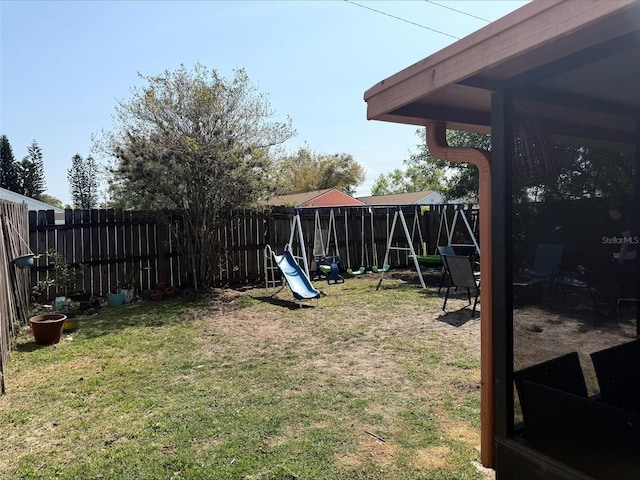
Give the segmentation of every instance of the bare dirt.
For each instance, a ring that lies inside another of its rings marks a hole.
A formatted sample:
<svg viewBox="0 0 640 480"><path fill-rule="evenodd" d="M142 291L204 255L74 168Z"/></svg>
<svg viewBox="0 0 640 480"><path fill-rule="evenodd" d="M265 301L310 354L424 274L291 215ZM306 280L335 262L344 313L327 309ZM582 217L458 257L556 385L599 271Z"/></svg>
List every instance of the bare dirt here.
<svg viewBox="0 0 640 480"><path fill-rule="evenodd" d="M518 303L514 309L514 370L524 368L572 351L579 352L583 369L591 387L595 388L595 378L589 354L636 338L636 322L633 315L635 304L621 305L620 310L608 316L604 315L598 306L594 307L588 297L573 294L566 297L554 296L552 291L544 291L541 298L529 303ZM404 305L385 320L385 328L400 335L410 335L415 325L407 320L418 318L432 329L453 338L468 351L480 351L480 321L482 308L479 300L476 316L472 318L470 307L462 295L454 295L444 313L440 308L426 310L419 304L412 306ZM282 335L294 335L295 331L283 332L277 330L267 331L274 328L272 322L259 322L261 335L277 338ZM371 352L359 352L367 359L363 362L362 374L380 375L379 365L367 373L367 365L371 364ZM236 296L249 295L253 290L237 291L225 290L221 297L231 299ZM411 273L397 273L393 277L416 283ZM427 286L432 292L437 290L431 281ZM235 326L235 319L231 315L227 320ZM354 358L358 358L358 352L353 352Z"/></svg>
<svg viewBox="0 0 640 480"><path fill-rule="evenodd" d="M418 301L390 305L374 315L363 315L363 307L344 301L338 313L324 306L303 308L301 312L287 300L282 302L283 309L236 308L244 296L262 298L266 292L259 288L240 291L228 289L217 291L208 311L202 313L204 321L211 322L212 333L244 347L238 349L238 355L279 355L292 350L301 360L299 368L314 371L314 384L323 384L337 378L368 396L373 396L386 389L410 398L429 399L437 413L439 427L448 437L473 449L480 449L480 432L475 426L454 416L438 403L443 397L458 398L479 394L480 386L479 352L480 324L478 313L472 318L465 299L459 296L450 300L445 314L440 298L427 309L420 299L423 292L416 286L413 294ZM360 447L336 460L347 467L373 461L383 467L392 462L401 446L390 438L377 438L375 425L360 425ZM456 453L444 444L417 450L413 455L412 467L417 473L448 467ZM417 373L424 369L424 347L435 341L442 341L443 360L438 360L443 367L428 375L420 374L420 388L406 377L407 361L415 363ZM396 413L389 404L373 404L369 413L379 416L393 426ZM493 472L475 462L476 468L487 478L493 478ZM207 355L216 355L215 346L202 343ZM340 338L331 337L348 323L347 332ZM451 367L463 357L468 364L461 368ZM399 350L381 347L390 343L400 346ZM437 294L437 287L430 286L427 295ZM375 285L377 277L365 279ZM400 278L389 276L390 283ZM413 283L410 273L406 278ZM337 290L326 290L334 295ZM408 428L398 425L392 428Z"/></svg>
<svg viewBox="0 0 640 480"><path fill-rule="evenodd" d="M622 308L617 315L605 316L594 310L588 299L570 299L568 304L560 303L553 305L548 302L542 305L522 306L514 310L514 371L574 351L578 352L590 395L597 393L598 386L590 356L591 353L636 339L636 323L632 308Z"/></svg>
<svg viewBox="0 0 640 480"><path fill-rule="evenodd" d="M371 381L374 388L385 385L411 395L415 394L399 380L402 375L397 362L386 351L375 348L379 341L392 337L417 339L438 336L448 345L445 349L452 362L461 351L477 361L480 356L480 322L482 307L478 304L479 315L472 318L466 299L459 295L449 302L446 314L441 308L441 300L426 309L422 303L394 305L379 321L368 324L359 338L348 347L348 355L331 349L325 336L313 334L313 330L305 320L289 322L282 329L282 314L278 309L266 310L238 309L236 305L241 297L263 295L258 289L234 290L227 289L216 292L216 299L204 316L215 317L216 334L233 336L234 340L245 345L252 354L261 349L266 353L295 347L297 354L308 352L320 382L333 375L348 380L351 376ZM578 351L590 392L594 394L598 387L588 354L635 338L636 324L630 309L623 309L618 316L606 318L595 311L588 297L577 295L558 297L543 291L542 297L517 303L514 313L514 370L523 368L571 351ZM393 456L394 443L377 440L374 435L364 435L360 450L341 460L347 464L373 458L383 464ZM480 388L479 368L463 378L446 372L429 386L437 397L439 391L472 391ZM480 431L450 417L442 411L442 422L450 435L475 448L480 448ZM437 468L445 464L452 452L440 446L418 452L414 460L417 469ZM351 318L356 328L362 317L357 308L346 302L340 318ZM437 282L431 281L427 295L437 296ZM410 274L396 274L394 278L413 282ZM477 467L488 478L493 478L493 471ZM338 321L329 316L324 321L331 322Z"/></svg>

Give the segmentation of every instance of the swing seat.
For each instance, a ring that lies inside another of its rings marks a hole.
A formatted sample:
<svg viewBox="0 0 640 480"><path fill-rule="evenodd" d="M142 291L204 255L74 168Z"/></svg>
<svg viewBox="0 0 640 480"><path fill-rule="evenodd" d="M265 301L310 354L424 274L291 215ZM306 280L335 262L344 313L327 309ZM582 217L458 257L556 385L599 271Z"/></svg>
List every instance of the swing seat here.
<svg viewBox="0 0 640 480"><path fill-rule="evenodd" d="M344 278L339 274L338 264L340 260L340 256L332 256L330 257L325 257L319 260L318 266L318 270L322 273L329 284L333 282L335 284L344 282Z"/></svg>
<svg viewBox="0 0 640 480"><path fill-rule="evenodd" d="M359 270L355 271L354 272L351 268L347 268L347 273L352 276L356 276L364 274L366 271L365 267L360 267Z"/></svg>
<svg viewBox="0 0 640 480"><path fill-rule="evenodd" d="M323 265L318 265L319 270L323 273L326 274L330 274L331 272L331 265L321 264Z"/></svg>
<svg viewBox="0 0 640 480"><path fill-rule="evenodd" d="M423 265L428 268L435 268L443 266L442 260L440 255L416 255L415 257L419 264ZM408 257L413 258L413 256L411 255Z"/></svg>
<svg viewBox="0 0 640 480"><path fill-rule="evenodd" d="M452 244L451 246L453 247L456 255L465 256L475 256L478 252L474 244Z"/></svg>
<svg viewBox="0 0 640 480"><path fill-rule="evenodd" d="M386 264L381 268L380 269L376 266L372 266L371 268L373 273L381 273L388 272L390 269L390 265L388 264Z"/></svg>

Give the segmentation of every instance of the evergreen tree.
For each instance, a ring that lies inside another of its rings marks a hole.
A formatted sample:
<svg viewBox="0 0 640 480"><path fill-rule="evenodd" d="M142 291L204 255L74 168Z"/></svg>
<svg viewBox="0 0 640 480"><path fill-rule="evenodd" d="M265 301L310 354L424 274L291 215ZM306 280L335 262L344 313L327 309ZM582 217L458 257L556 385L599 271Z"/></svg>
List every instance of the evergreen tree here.
<svg viewBox="0 0 640 480"><path fill-rule="evenodd" d="M95 160L90 155L85 159L77 154L72 157L72 167L67 171L67 176L70 186L70 191L74 208L83 209L92 209L98 207L98 179L99 175L98 166Z"/></svg>
<svg viewBox="0 0 640 480"><path fill-rule="evenodd" d="M28 154L19 165L19 171L21 187L21 193L27 196L40 200L45 190L45 184L43 158L42 151L34 139L32 143L28 148Z"/></svg>
<svg viewBox="0 0 640 480"><path fill-rule="evenodd" d="M21 189L19 174L19 167L14 158L12 148L6 135L2 135L0 138L0 187L19 193Z"/></svg>

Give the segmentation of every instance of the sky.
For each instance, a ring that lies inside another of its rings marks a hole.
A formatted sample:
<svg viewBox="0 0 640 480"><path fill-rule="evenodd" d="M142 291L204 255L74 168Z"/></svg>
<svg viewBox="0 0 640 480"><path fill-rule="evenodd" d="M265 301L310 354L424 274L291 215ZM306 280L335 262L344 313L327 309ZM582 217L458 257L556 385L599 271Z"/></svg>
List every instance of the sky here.
<svg viewBox="0 0 640 480"><path fill-rule="evenodd" d="M378 176L403 167L403 163L422 141L415 126L367 120L363 92L379 82L527 3L513 0L488 1L416 0L375 1L359 0L287 1L122 1L77 0L71 1L0 0L0 135L7 135L17 162L26 156L28 148L35 139L43 153L47 193L67 204L71 202L67 174L74 154L107 162L92 150L93 136L112 129L116 104L131 98L131 88L147 85L138 75L150 76L199 63L231 79L235 69L244 68L253 84L268 97L277 121L289 118L298 134L283 146L290 153L305 145L315 152L325 154L348 153L366 169L366 180L356 188L356 196L366 196Z"/></svg>

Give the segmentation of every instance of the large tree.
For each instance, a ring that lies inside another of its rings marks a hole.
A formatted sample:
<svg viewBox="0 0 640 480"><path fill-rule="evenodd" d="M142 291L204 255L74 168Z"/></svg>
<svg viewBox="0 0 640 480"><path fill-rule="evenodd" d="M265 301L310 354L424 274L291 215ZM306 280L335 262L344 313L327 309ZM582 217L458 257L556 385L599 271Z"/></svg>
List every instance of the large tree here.
<svg viewBox="0 0 640 480"><path fill-rule="evenodd" d="M232 79L225 78L215 71L198 64L190 70L182 66L174 71L167 71L157 76L140 76L146 85L132 88L131 99L121 101L117 104L113 131L104 133L103 144L116 158L114 192L118 194L120 203L143 207L168 208L182 214L184 225L181 247L185 264L190 266L195 287L207 287L213 284L223 265L217 230L233 208L246 207L267 196L273 188L272 162L273 150L295 134L290 119L278 122L266 96L257 90L243 69L235 71Z"/></svg>
<svg viewBox="0 0 640 480"><path fill-rule="evenodd" d="M60 199L57 198L47 194L42 194L39 200L50 205L60 208L72 208L69 206L65 207Z"/></svg>
<svg viewBox="0 0 640 480"><path fill-rule="evenodd" d="M429 190L442 191L444 187L444 176L445 168L441 166L434 161L425 161L421 154L411 154L409 158L405 160L406 170L396 169L389 173L379 175L374 184L371 191L372 195L383 195L414 192Z"/></svg>
<svg viewBox="0 0 640 480"><path fill-rule="evenodd" d="M27 149L28 153L19 165L19 173L21 184L21 193L27 196L40 200L45 190L45 183L43 155L41 150L35 139Z"/></svg>
<svg viewBox="0 0 640 480"><path fill-rule="evenodd" d="M19 193L21 193L21 185L19 173L19 167L14 157L11 145L6 135L2 135L0 138L0 187Z"/></svg>
<svg viewBox="0 0 640 480"><path fill-rule="evenodd" d="M98 191L100 172L97 162L90 155L85 158L77 154L72 157L72 166L67 172L67 176L74 208L87 209L92 209L98 207Z"/></svg>
<svg viewBox="0 0 640 480"><path fill-rule="evenodd" d="M294 154L284 156L279 162L278 176L281 187L281 193L288 194L333 188L338 189L354 195L355 189L365 178L365 173L363 167L353 159L351 155L343 153L337 154L324 154L316 153L305 146L299 148Z"/></svg>

